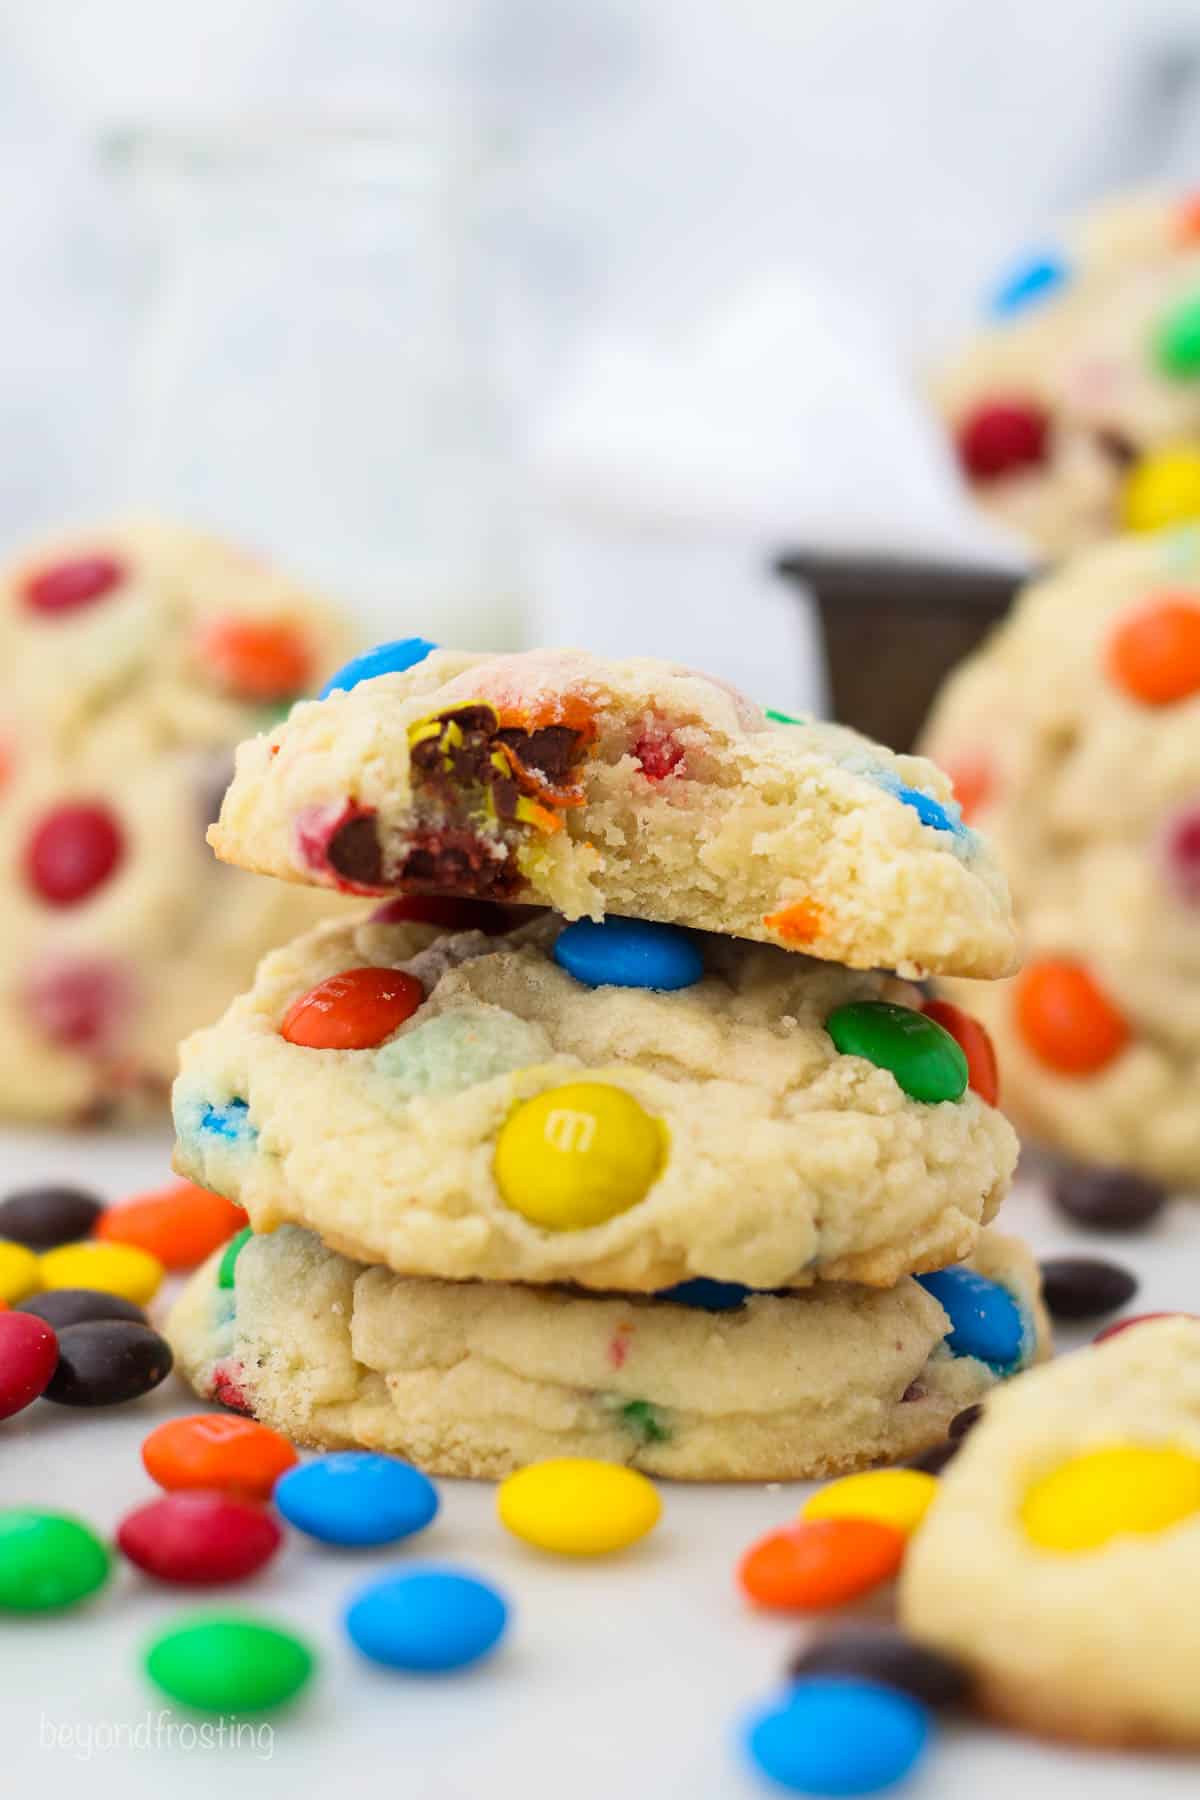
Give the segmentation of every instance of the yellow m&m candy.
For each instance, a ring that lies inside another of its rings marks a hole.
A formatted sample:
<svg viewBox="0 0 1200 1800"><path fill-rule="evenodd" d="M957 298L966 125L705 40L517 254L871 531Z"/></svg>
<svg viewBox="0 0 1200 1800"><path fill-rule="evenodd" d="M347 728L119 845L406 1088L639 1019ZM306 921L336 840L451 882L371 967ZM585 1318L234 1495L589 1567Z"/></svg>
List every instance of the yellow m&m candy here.
<svg viewBox="0 0 1200 1800"><path fill-rule="evenodd" d="M1121 521L1125 529L1134 532L1150 532L1170 526L1200 520L1200 450L1189 444L1177 444L1143 457L1133 466L1125 480L1120 503Z"/></svg>
<svg viewBox="0 0 1200 1800"><path fill-rule="evenodd" d="M907 1535L917 1528L937 1493L938 1483L934 1477L922 1471L905 1469L889 1469L866 1472L839 1480L817 1492L805 1503L800 1515L804 1520L839 1518L867 1519L893 1527Z"/></svg>
<svg viewBox="0 0 1200 1800"><path fill-rule="evenodd" d="M0 1300L7 1305L16 1304L38 1290L41 1285L38 1257L23 1245L6 1240L0 1240Z"/></svg>
<svg viewBox="0 0 1200 1800"><path fill-rule="evenodd" d="M113 1294L139 1305L151 1300L163 1280L164 1268L157 1258L136 1247L114 1243L88 1241L69 1245L44 1253L40 1259L41 1284L45 1289L90 1288Z"/></svg>
<svg viewBox="0 0 1200 1800"><path fill-rule="evenodd" d="M515 1535L539 1548L565 1555L589 1556L605 1554L627 1547L651 1531L662 1513L658 1491L644 1475L623 1466L585 1458L562 1458L528 1466L504 1480L497 1493L497 1509L502 1523Z"/></svg>
<svg viewBox="0 0 1200 1800"><path fill-rule="evenodd" d="M1064 1463L1030 1487L1021 1508L1021 1520L1028 1537L1040 1548L1065 1553L1095 1550L1121 1534L1154 1535L1200 1511L1200 1457L1179 1448L1118 1445L1082 1454Z"/></svg>
<svg viewBox="0 0 1200 1800"><path fill-rule="evenodd" d="M667 1136L663 1124L648 1114L624 1088L597 1082L579 1082L551 1089L516 1107L498 1136L494 1160L495 1178L504 1201L530 1221L549 1230L573 1230L600 1224L640 1202L660 1173L666 1156Z"/></svg>

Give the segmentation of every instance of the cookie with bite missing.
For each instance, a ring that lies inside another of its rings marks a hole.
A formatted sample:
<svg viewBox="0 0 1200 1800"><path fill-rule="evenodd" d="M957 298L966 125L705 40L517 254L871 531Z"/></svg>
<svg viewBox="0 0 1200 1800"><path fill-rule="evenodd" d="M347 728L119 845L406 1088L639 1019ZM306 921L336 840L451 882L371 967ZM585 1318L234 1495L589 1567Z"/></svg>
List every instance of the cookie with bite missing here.
<svg viewBox="0 0 1200 1800"><path fill-rule="evenodd" d="M924 759L896 756L842 728L768 712L716 679L660 661L609 661L577 650L481 657L408 643L382 647L332 680L326 696L240 748L236 775L209 840L223 860L291 881L369 894L431 893L549 905L569 919L634 916L767 943L854 968L996 977L1014 966L1015 944L1005 881L983 842L963 823L946 780Z"/></svg>

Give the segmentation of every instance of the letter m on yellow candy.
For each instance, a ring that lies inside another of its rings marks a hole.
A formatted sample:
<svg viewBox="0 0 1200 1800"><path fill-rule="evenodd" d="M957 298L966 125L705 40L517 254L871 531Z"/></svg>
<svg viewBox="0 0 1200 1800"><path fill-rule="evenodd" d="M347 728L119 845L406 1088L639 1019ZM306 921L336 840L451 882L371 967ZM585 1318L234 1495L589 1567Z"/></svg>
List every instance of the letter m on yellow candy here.
<svg viewBox="0 0 1200 1800"><path fill-rule="evenodd" d="M574 1153L587 1154L590 1150L596 1134L596 1120L592 1114L570 1108L555 1108L547 1114L544 1129L544 1139L548 1145L563 1154Z"/></svg>

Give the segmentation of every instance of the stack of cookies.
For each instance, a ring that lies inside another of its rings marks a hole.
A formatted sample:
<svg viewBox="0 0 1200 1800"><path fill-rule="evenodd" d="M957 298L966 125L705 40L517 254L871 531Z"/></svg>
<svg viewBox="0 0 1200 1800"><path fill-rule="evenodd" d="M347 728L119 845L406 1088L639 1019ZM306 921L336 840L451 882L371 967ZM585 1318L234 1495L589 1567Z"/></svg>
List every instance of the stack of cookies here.
<svg viewBox="0 0 1200 1800"><path fill-rule="evenodd" d="M247 870L381 899L365 918L326 925L263 961L253 989L186 1045L175 1095L179 1171L245 1205L254 1229L194 1276L169 1326L179 1362L195 1387L309 1444L390 1449L437 1473L493 1477L546 1455L596 1455L683 1479L800 1479L912 1456L941 1441L951 1418L1046 1348L1035 1267L1023 1246L985 1230L1008 1188L1017 1143L998 1110L989 1040L957 1007L925 1008L919 982L932 973L994 978L1014 966L1014 936L1005 883L930 762L891 754L840 728L764 712L720 682L667 664L546 651L491 658L444 652L410 639L349 664L323 698L244 746L211 841L220 857Z"/></svg>

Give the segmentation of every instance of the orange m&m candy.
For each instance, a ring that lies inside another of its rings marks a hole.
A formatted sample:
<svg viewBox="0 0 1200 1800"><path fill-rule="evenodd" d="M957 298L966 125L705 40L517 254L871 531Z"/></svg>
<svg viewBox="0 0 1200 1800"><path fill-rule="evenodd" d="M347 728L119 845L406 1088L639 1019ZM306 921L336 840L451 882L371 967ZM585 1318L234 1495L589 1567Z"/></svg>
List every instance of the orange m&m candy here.
<svg viewBox="0 0 1200 1800"><path fill-rule="evenodd" d="M149 1252L168 1269L192 1269L249 1222L242 1207L191 1182L181 1181L157 1191L137 1196L108 1208L95 1224L94 1235L107 1241L130 1244Z"/></svg>
<svg viewBox="0 0 1200 1800"><path fill-rule="evenodd" d="M824 928L824 919L820 908L809 899L801 899L763 918L763 925L786 942L798 944L812 943L821 935Z"/></svg>
<svg viewBox="0 0 1200 1800"><path fill-rule="evenodd" d="M995 788L995 775L991 764L981 753L964 757L955 763L942 765L951 782L964 823L969 823L989 801Z"/></svg>
<svg viewBox="0 0 1200 1800"><path fill-rule="evenodd" d="M990 1035L981 1023L951 1003L939 1000L928 1000L921 1009L954 1038L967 1059L969 1086L990 1106L998 1105L999 1079L997 1057Z"/></svg>
<svg viewBox="0 0 1200 1800"><path fill-rule="evenodd" d="M316 1049L362 1049L377 1046L420 1008L425 996L421 983L408 973L377 967L360 967L328 978L292 1004L280 1025L280 1035L291 1044Z"/></svg>
<svg viewBox="0 0 1200 1800"><path fill-rule="evenodd" d="M1132 612L1119 622L1107 643L1106 664L1110 679L1132 697L1147 705L1169 705L1200 692L1200 594L1166 594Z"/></svg>
<svg viewBox="0 0 1200 1800"><path fill-rule="evenodd" d="M297 625L285 620L256 620L227 617L213 620L200 631L197 640L197 654L220 683L245 700L267 702L285 700L300 694L311 683L312 655Z"/></svg>
<svg viewBox="0 0 1200 1800"><path fill-rule="evenodd" d="M743 1590L756 1605L770 1610L817 1610L835 1607L856 1599L895 1576L903 1559L907 1538L898 1528L869 1519L839 1517L802 1522L770 1533L753 1545L739 1564L738 1577Z"/></svg>
<svg viewBox="0 0 1200 1800"><path fill-rule="evenodd" d="M193 1489L215 1490L254 1500L268 1500L279 1477L298 1461L295 1450L281 1435L250 1419L214 1413L196 1415L169 1421L151 1432L142 1444L142 1459L147 1472L158 1485L170 1491Z"/></svg>
<svg viewBox="0 0 1200 1800"><path fill-rule="evenodd" d="M1070 959L1045 958L1031 961L1018 978L1015 996L1016 1019L1021 1038L1041 1063L1060 1074L1078 1076L1096 1073L1122 1053L1130 1038L1130 1026L1083 965Z"/></svg>

